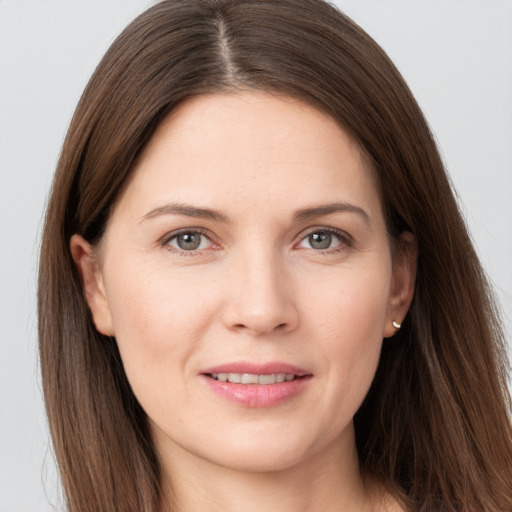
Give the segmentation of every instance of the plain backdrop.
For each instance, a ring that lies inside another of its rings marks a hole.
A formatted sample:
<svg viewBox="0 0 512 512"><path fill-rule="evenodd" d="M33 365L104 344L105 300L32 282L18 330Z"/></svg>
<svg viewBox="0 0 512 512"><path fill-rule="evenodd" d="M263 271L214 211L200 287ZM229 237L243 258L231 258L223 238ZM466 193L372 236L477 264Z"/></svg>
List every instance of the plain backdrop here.
<svg viewBox="0 0 512 512"><path fill-rule="evenodd" d="M37 355L35 296L37 257L43 210L62 141L76 103L93 69L113 39L132 18L154 2L147 0L0 0L0 428L0 512L30 512L64 510L58 491L58 482L43 410ZM501 300L507 327L511 333L512 294L512 2L508 0L341 0L336 3L375 38L390 55L410 85L435 133L480 255Z"/></svg>

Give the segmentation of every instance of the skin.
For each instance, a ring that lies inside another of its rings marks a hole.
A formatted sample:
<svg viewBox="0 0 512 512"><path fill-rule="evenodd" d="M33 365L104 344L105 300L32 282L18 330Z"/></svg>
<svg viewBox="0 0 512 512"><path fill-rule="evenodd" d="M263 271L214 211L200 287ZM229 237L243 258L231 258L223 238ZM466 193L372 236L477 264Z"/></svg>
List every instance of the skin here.
<svg viewBox="0 0 512 512"><path fill-rule="evenodd" d="M165 475L164 489L170 489L170 477L178 510L229 511L397 510L395 505L375 486L363 484L359 471L352 418L366 395L375 373L383 340L396 332L391 321L402 322L413 296L415 266L413 237L405 233L399 243L400 256L392 258L382 207L374 174L355 142L331 118L300 102L259 92L205 95L188 101L164 120L138 162L113 211L100 247L93 248L77 234L71 240L72 253L83 279L86 296L98 331L115 337L133 391L149 417L152 435ZM201 373L205 368L240 361L259 363L279 360L308 370L312 376L297 396L271 407L245 407L211 391ZM180 229L195 234L201 245L195 250L184 249L176 234ZM204 218L190 209L179 212L165 206L178 204L215 211L218 217ZM298 217L298 211L334 204L346 206L335 211L315 210ZM321 248L311 233L330 242L327 248Z"/></svg>

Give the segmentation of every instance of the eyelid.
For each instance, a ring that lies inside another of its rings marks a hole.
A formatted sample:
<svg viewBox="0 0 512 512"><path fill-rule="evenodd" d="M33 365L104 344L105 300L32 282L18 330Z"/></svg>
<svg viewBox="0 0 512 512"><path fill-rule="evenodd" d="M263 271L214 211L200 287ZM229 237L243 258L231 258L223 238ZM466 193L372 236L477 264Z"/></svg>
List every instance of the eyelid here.
<svg viewBox="0 0 512 512"><path fill-rule="evenodd" d="M327 254L342 251L348 247L352 247L355 242L353 238L350 234L343 230L336 228L325 226L314 226L302 232L298 235L298 241L294 245L295 248L308 237L312 234L320 232L329 233L337 237L341 242L339 245L343 247L337 246L325 249L303 248L304 249L313 251L320 254Z"/></svg>
<svg viewBox="0 0 512 512"><path fill-rule="evenodd" d="M191 255L196 254L211 248L209 247L201 249L191 250L186 251L170 245L170 242L181 234L186 233L197 233L209 240L210 244L218 247L219 245L214 239L211 233L207 230L203 228L199 227L187 227L174 230L166 234L159 240L159 244L163 247L167 248L169 251L181 254Z"/></svg>
<svg viewBox="0 0 512 512"><path fill-rule="evenodd" d="M171 231L163 236L159 241L160 245L177 254L192 255L199 253L212 248L216 249L220 248L220 244L215 239L212 233L207 229L199 227L186 227ZM294 244L294 249L309 236L314 233L320 232L329 233L335 236L340 240L340 244L334 247L325 249L303 248L320 254L326 254L343 251L348 247L352 247L355 243L353 237L345 231L334 227L318 225L314 226L302 231L296 238L297 240ZM210 246L206 248L193 250L183 250L170 245L170 241L184 233L197 233L204 237L210 242Z"/></svg>

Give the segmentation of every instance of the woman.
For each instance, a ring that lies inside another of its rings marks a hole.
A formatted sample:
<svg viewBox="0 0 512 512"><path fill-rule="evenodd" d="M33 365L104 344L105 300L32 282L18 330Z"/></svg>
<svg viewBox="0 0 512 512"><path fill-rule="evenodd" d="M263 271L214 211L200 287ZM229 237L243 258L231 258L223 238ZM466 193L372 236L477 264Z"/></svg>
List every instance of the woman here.
<svg viewBox="0 0 512 512"><path fill-rule="evenodd" d="M70 510L296 510L509 510L512 506L512 447L503 338L486 283L463 223L430 132L405 83L381 49L353 23L329 5L318 1L205 1L161 2L134 21L113 44L91 79L78 106L62 151L47 215L41 255L39 295L41 364L50 426Z"/></svg>

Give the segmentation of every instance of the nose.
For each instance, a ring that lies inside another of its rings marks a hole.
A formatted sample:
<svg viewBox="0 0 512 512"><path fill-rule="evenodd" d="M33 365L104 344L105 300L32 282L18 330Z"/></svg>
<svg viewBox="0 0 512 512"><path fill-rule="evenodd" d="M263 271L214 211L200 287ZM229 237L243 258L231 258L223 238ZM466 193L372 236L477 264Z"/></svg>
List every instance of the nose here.
<svg viewBox="0 0 512 512"><path fill-rule="evenodd" d="M240 258L240 263L230 270L228 299L223 312L223 323L230 330L257 336L273 333L287 333L296 329L299 322L299 315L293 295L292 279L286 268L279 264L276 257L259 255L259 257L252 257Z"/></svg>

